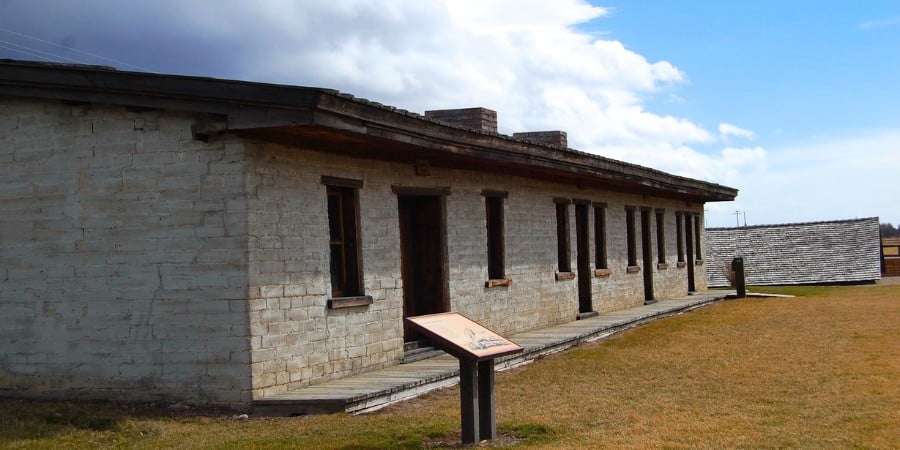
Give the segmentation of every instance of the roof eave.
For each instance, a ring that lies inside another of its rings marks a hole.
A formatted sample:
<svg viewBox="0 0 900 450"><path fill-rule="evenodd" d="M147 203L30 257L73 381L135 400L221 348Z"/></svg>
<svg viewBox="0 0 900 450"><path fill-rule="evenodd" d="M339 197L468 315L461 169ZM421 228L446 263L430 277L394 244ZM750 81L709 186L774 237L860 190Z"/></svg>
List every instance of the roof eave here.
<svg viewBox="0 0 900 450"><path fill-rule="evenodd" d="M440 158L483 161L492 165L506 165L525 174L544 174L549 177L561 176L578 184L613 185L638 192L677 197L700 202L733 200L738 192L734 188L669 174L656 170L570 149L562 149L498 134L465 129L428 119L417 114L357 98L328 89L215 79L211 78L129 72L94 66L64 65L0 60L0 95L33 97L76 102L113 104L133 107L197 112L214 116L206 123L197 124L197 133L250 132L258 137L267 133L295 133L304 128L323 128L428 150L431 155Z"/></svg>

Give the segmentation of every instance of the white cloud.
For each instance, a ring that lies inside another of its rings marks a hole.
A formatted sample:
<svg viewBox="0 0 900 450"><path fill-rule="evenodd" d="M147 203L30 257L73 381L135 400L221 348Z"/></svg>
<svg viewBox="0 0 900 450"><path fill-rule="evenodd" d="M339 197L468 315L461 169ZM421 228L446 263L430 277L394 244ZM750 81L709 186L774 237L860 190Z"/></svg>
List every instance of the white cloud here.
<svg viewBox="0 0 900 450"><path fill-rule="evenodd" d="M870 30L883 28L887 28L896 26L900 26L900 16L895 16L897 17L892 17L864 22L858 25L861 30Z"/></svg>
<svg viewBox="0 0 900 450"><path fill-rule="evenodd" d="M748 163L728 156L727 151L708 155L691 146L715 144L717 136L688 119L645 111L642 99L653 95L670 96L669 89L686 81L687 76L668 61L649 61L620 42L577 30L574 26L604 17L609 11L579 0L512 2L487 2L470 0L448 2L392 2L386 10L366 1L353 2L354 8L331 10L326 2L305 2L305 16L328 14L327 26L295 27L291 35L272 31L296 45L282 44L270 50L264 48L243 64L246 78L327 86L414 111L441 108L483 106L498 110L501 133L553 129L567 130L571 147L690 176L721 181ZM727 131L737 135L746 131L732 126Z"/></svg>
<svg viewBox="0 0 900 450"><path fill-rule="evenodd" d="M721 138L728 143L730 137L737 137L751 139L755 138L755 135L752 131L740 128L734 125L727 123L720 123L718 127Z"/></svg>
<svg viewBox="0 0 900 450"><path fill-rule="evenodd" d="M206 3L170 0L142 3L105 3L99 1L88 6L65 4L37 15L30 2L12 3L14 8L4 12L11 22L44 21L32 27L53 30L52 39L72 35L77 46L98 54L106 54L162 72L182 73L333 88L390 105L420 112L429 109L482 106L498 110L501 132L559 129L567 131L571 147L684 175L722 182L735 179L740 171L760 165L766 155L762 148L705 150L729 136L752 137L751 132L723 122L717 134L688 119L646 111L644 101L649 98L678 99L671 91L687 81L687 75L669 61L651 61L601 32L582 32L588 22L595 31L610 11L581 0L443 0L323 0L251 2L240 0L220 0L213 9ZM14 18L15 8L22 9L20 18Z"/></svg>
<svg viewBox="0 0 900 450"><path fill-rule="evenodd" d="M714 154L703 153L684 145L678 146L659 141L655 146L639 148L631 147L615 147L611 148L612 157L635 162L642 165L657 168L664 167L672 173L707 180L740 188L746 179L743 175L747 173L758 173L765 170L768 164L766 150L760 147L737 148L731 147L725 148Z"/></svg>
<svg viewBox="0 0 900 450"><path fill-rule="evenodd" d="M883 222L900 223L900 206L900 202L890 199L900 199L900 177L896 176L900 163L900 130L858 130L849 133L829 136L793 145L769 149L764 165L750 165L733 179L741 191L735 202L711 204L707 222L711 226L733 226L735 210L746 211L749 224L780 223L846 219L879 216Z"/></svg>
<svg viewBox="0 0 900 450"><path fill-rule="evenodd" d="M465 29L476 34L485 34L506 35L512 32L554 32L578 23L583 23L609 14L609 9L591 5L581 1L561 0L555 3L558 7L548 8L545 0L455 0L445 3L455 22ZM502 17L502 21L497 20Z"/></svg>

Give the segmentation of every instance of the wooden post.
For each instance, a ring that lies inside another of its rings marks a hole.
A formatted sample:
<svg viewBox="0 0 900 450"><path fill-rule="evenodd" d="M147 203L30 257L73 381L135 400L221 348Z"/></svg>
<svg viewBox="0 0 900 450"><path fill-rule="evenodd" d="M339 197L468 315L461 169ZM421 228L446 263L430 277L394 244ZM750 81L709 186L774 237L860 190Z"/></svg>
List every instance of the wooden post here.
<svg viewBox="0 0 900 450"><path fill-rule="evenodd" d="M460 370L461 429L462 433L461 440L463 444L470 444L479 442L480 433L479 428L480 423L479 414L480 405L479 396L480 387L478 384L478 364L476 361L459 358Z"/></svg>
<svg viewBox="0 0 900 450"><path fill-rule="evenodd" d="M495 394L494 359L478 362L478 392L480 427L480 440L486 440L494 439L496 436Z"/></svg>
<svg viewBox="0 0 900 450"><path fill-rule="evenodd" d="M734 272L734 283L737 290L737 297L742 298L746 297L746 286L744 265L744 261L742 257L735 257L732 262L732 268Z"/></svg>

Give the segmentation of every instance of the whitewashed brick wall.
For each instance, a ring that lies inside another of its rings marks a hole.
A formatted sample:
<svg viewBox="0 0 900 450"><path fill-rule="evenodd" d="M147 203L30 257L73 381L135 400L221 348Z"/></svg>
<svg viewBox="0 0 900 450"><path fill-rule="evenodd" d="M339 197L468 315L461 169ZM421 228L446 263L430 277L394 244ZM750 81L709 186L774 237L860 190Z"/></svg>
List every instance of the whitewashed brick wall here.
<svg viewBox="0 0 900 450"><path fill-rule="evenodd" d="M222 141L207 144L191 138L191 115L153 111L138 112L116 107L76 105L1 98L0 107L0 317L0 394L43 397L66 396L119 399L188 399L226 403L246 403L250 397L249 347L246 311L246 223L243 178L243 150L241 144Z"/></svg>
<svg viewBox="0 0 900 450"><path fill-rule="evenodd" d="M567 186L517 177L433 167L429 177L417 177L413 165L349 158L320 151L293 149L271 144L248 145L249 237L254 396L260 397L397 363L402 356L402 290L398 206L392 185L452 188L447 200L447 225L450 310L458 311L502 334L510 334L572 321L578 312L577 280L557 281L555 196L608 202L607 223L611 277L592 279L594 308L599 311L612 311L644 304L643 273L626 274L625 205L665 208L667 270L656 270L655 215L651 215L655 293L662 299L687 295L687 269L677 267L675 211L688 209L685 202L589 189L574 191ZM320 181L322 175L363 180L363 188L359 190L365 293L374 297L373 305L337 310L326 309L329 290L328 233L325 187ZM484 288L487 275L484 189L509 191L505 203L506 275L513 281L510 287ZM576 266L574 207L569 207L572 268ZM636 228L640 263L640 216ZM702 266L697 266L697 282L704 279ZM593 244L593 210L590 225Z"/></svg>
<svg viewBox="0 0 900 450"><path fill-rule="evenodd" d="M667 270L654 271L655 292L660 300L687 293L687 270L676 266L675 210L703 210L680 201L555 184L518 177L432 167L432 176L416 177L413 165L360 159L224 136L206 143L193 139L190 126L200 118L187 114L3 98L0 104L0 343L0 394L41 397L76 396L138 400L181 399L237 404L286 390L396 364L403 355L402 294L397 197L391 185L452 188L446 202L450 307L505 335L575 320L578 279L557 281L555 196L606 202L610 277L591 279L595 311L611 311L643 304L643 274L626 274L625 205L666 209ZM359 195L365 293L375 298L372 306L327 310L329 287L327 204L322 175L363 180ZM484 288L487 275L484 189L508 191L505 207L506 271L511 287ZM571 266L576 268L574 207L570 207ZM697 265L697 288L705 289L705 270Z"/></svg>

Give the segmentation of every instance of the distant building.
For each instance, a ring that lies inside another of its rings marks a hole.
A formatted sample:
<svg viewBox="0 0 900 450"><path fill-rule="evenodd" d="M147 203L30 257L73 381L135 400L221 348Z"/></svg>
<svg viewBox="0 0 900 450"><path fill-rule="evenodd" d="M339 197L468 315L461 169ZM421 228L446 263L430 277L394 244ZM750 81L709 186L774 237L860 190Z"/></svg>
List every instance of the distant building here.
<svg viewBox="0 0 900 450"><path fill-rule="evenodd" d="M744 258L746 281L748 285L781 285L872 282L881 278L881 252L879 240L879 219L873 218L807 223L753 226L730 228L711 228L706 230L708 263L707 267L708 283L711 287L730 286L728 270L732 259L738 255Z"/></svg>
<svg viewBox="0 0 900 450"><path fill-rule="evenodd" d="M485 108L411 113L326 89L119 71L98 67L0 61L0 395L148 400L175 399L242 405L290 390L397 364L423 341L403 324L404 317L455 310L504 335L527 331L706 289L702 225L705 202L734 200L737 190L569 149L563 131L498 135L496 113Z"/></svg>

